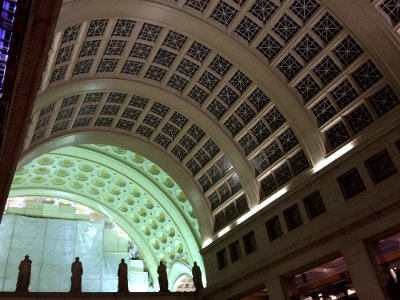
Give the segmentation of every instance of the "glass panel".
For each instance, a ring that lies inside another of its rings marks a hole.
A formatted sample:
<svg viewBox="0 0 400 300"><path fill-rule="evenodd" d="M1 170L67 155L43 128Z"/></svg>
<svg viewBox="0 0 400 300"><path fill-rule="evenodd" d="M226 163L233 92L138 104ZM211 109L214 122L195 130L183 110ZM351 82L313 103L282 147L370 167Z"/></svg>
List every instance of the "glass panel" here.
<svg viewBox="0 0 400 300"><path fill-rule="evenodd" d="M288 298L292 300L302 299L306 300L335 299L358 299L348 270L342 257L340 257L297 274L287 279L289 283L291 292L291 297Z"/></svg>

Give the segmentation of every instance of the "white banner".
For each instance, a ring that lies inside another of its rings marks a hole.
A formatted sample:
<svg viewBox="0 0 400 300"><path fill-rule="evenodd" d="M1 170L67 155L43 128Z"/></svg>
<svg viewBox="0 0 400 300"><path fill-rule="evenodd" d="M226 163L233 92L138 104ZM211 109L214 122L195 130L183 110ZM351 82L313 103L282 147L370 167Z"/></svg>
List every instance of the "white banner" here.
<svg viewBox="0 0 400 300"><path fill-rule="evenodd" d="M103 235L104 223L100 222L54 219L34 218L5 214L0 225L0 291L15 291L18 274L18 265L27 253L32 261L31 282L28 290L32 292L41 291L52 292L67 292L70 290L71 264L78 255L83 266L82 291L102 291L103 277L117 278L117 270L113 270L113 274L104 274ZM106 288L116 292L117 285Z"/></svg>

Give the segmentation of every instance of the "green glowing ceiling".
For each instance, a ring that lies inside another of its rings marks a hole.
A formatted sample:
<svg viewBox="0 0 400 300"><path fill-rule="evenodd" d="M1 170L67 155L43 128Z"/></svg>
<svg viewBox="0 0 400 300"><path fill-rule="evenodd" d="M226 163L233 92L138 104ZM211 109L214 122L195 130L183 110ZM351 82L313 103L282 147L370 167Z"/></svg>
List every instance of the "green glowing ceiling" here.
<svg viewBox="0 0 400 300"><path fill-rule="evenodd" d="M26 196L39 196L56 197L77 202L102 212L116 222L137 244L143 254L154 280L156 277L155 270L160 259L164 259L169 266L176 260L192 266L193 261L203 262L199 253L200 243L200 237L199 226L189 201L184 193L173 179L159 167L145 158L135 153L116 147L101 145L88 144L84 145L65 147L40 156L16 170L9 197Z"/></svg>

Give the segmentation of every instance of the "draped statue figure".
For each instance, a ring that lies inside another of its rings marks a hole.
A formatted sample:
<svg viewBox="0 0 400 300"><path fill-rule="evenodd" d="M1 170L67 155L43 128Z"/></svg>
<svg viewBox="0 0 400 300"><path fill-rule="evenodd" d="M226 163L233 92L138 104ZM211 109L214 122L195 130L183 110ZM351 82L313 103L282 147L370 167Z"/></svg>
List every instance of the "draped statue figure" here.
<svg viewBox="0 0 400 300"><path fill-rule="evenodd" d="M121 259L121 263L119 264L118 273L118 292L129 292L128 287L128 269L127 264L126 264L124 259Z"/></svg>
<svg viewBox="0 0 400 300"><path fill-rule="evenodd" d="M157 270L158 276L159 274L158 279L160 288L160 292L168 292L168 282L166 266L164 264L161 260Z"/></svg>
<svg viewBox="0 0 400 300"><path fill-rule="evenodd" d="M72 263L71 268L71 274L72 272L71 281L71 292L81 292L82 288L82 279L83 271L82 264L79 260L79 257L76 257L74 262Z"/></svg>
<svg viewBox="0 0 400 300"><path fill-rule="evenodd" d="M24 260L21 261L19 265L19 270L17 283L16 287L16 291L20 291L27 292L30 290L28 290L30 282L31 272L31 266L32 262L29 258L29 255L26 255Z"/></svg>
<svg viewBox="0 0 400 300"><path fill-rule="evenodd" d="M202 273L200 267L198 266L196 261L195 260L194 265L192 268L192 272L194 284L196 288L196 291L198 291L201 289L203 289L202 277Z"/></svg>

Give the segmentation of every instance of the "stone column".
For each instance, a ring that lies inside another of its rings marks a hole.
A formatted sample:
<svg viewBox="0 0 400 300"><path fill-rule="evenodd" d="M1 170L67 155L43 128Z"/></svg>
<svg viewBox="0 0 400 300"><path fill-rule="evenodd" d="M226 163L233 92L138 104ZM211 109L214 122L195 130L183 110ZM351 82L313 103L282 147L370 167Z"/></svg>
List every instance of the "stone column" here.
<svg viewBox="0 0 400 300"><path fill-rule="evenodd" d="M358 296L360 300L379 299L386 299L382 287L381 287L376 273L374 267L368 254L365 246L362 241L358 241L353 243L348 243L341 251L345 262L348 268Z"/></svg>
<svg viewBox="0 0 400 300"><path fill-rule="evenodd" d="M285 296L283 287L280 280L278 276L274 277L269 279L269 280L265 282L265 286L266 286L269 299L270 300L285 300L286 298Z"/></svg>

